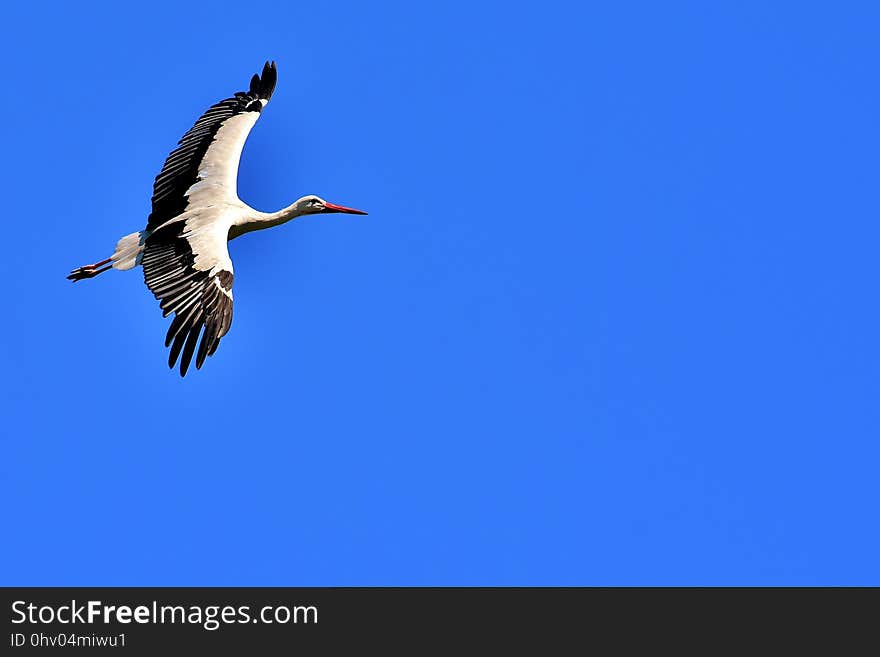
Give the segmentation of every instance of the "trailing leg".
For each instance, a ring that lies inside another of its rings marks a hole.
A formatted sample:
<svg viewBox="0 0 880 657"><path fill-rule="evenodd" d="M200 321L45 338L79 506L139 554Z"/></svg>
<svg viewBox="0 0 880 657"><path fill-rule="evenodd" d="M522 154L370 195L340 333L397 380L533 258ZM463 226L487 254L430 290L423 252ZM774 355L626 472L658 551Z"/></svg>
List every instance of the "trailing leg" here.
<svg viewBox="0 0 880 657"><path fill-rule="evenodd" d="M70 280L74 282L85 279L94 277L103 272L111 268L112 257L96 263L83 266L73 270L67 277Z"/></svg>

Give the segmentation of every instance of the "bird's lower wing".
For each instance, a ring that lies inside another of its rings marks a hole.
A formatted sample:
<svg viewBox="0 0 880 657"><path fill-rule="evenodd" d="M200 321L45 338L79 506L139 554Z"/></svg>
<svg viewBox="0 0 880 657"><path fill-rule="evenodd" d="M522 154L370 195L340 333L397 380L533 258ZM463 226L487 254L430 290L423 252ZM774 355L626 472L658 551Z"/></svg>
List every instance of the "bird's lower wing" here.
<svg viewBox="0 0 880 657"><path fill-rule="evenodd" d="M142 259L145 283L160 302L164 317L175 313L166 337L166 347L170 346L169 367L173 368L180 355L180 376L185 375L195 353L197 369L201 367L207 357L215 352L221 339L228 331L232 323L233 300L232 290L233 271L226 244L227 230L216 222L201 222L196 218L167 225L152 233L146 241ZM196 348L201 333L201 341Z"/></svg>

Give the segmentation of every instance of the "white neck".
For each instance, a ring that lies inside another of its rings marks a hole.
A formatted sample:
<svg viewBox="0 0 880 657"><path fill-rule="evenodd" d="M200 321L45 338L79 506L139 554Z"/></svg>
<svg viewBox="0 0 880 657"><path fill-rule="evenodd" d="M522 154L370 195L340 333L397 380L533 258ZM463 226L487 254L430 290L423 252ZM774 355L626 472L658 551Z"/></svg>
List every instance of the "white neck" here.
<svg viewBox="0 0 880 657"><path fill-rule="evenodd" d="M280 225L305 214L299 201L298 201L276 212L266 213L255 210L249 208L249 212L240 219L231 227L229 235L230 240L243 234Z"/></svg>

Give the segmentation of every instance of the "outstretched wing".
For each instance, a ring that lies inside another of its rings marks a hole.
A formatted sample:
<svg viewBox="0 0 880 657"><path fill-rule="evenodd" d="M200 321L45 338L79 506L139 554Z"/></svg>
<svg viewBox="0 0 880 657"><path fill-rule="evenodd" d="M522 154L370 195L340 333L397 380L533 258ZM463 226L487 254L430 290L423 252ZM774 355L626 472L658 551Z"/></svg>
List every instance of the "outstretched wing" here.
<svg viewBox="0 0 880 657"><path fill-rule="evenodd" d="M241 152L248 135L273 93L277 79L275 62L266 62L261 75L253 75L249 91L236 93L233 97L225 99L210 107L181 139L177 148L169 154L161 171L155 179L152 200L152 210L147 223L147 231L152 231L186 210L215 204L219 202L237 200L237 173Z"/></svg>
<svg viewBox="0 0 880 657"><path fill-rule="evenodd" d="M175 313L164 344L170 346L169 367L174 368L179 355L181 376L185 375L195 353L197 369L201 367L206 357L214 354L222 337L228 332L232 321L233 299L232 292L233 270L227 249L228 227L209 215L169 224L152 233L146 241L142 259L145 282L158 300L165 316ZM196 348L201 333L201 341Z"/></svg>

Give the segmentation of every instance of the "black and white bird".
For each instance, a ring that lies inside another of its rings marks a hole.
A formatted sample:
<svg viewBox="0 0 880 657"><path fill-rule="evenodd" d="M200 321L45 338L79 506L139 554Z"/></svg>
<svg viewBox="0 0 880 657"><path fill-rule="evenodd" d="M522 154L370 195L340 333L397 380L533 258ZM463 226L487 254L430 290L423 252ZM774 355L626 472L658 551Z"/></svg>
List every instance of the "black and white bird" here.
<svg viewBox="0 0 880 657"><path fill-rule="evenodd" d="M238 92L210 107L181 139L177 148L171 152L154 182L151 211L145 229L122 237L111 258L73 270L67 278L73 281L91 278L109 269L128 270L142 265L146 284L160 302L164 317L174 314L165 342L166 347L170 346L169 367L173 368L180 357L180 375L185 376L194 355L196 367L201 368L207 356L212 356L231 325L233 300L233 266L227 250L227 242L243 234L279 225L304 215L327 213L368 214L362 211L334 204L313 195L304 196L289 206L273 213L259 212L241 201L237 195L237 172L241 153L248 135L273 94L277 78L275 62L266 62L260 75L253 75L248 92Z"/></svg>

